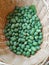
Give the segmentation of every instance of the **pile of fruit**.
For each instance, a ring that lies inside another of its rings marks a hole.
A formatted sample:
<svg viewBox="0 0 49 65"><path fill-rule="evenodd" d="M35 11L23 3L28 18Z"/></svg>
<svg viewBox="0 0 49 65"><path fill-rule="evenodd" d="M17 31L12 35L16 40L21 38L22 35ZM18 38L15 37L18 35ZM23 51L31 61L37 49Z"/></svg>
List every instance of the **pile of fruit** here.
<svg viewBox="0 0 49 65"><path fill-rule="evenodd" d="M42 23L41 25L40 20L36 13L37 13L36 9L34 5L30 5L32 6L28 6L20 7L16 6L14 10L12 10L14 11L10 13L7 17L7 23L4 30L5 35L8 40L6 43L9 47L9 49L15 53L15 54L19 55L23 55L29 57L32 55L34 55L40 48L40 44L42 43L43 39L42 27Z"/></svg>

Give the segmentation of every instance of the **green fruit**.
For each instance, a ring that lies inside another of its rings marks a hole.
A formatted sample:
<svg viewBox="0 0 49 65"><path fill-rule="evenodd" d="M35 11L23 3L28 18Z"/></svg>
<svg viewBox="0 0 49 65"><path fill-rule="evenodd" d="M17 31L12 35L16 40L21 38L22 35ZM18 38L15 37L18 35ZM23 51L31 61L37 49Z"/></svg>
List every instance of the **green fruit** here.
<svg viewBox="0 0 49 65"><path fill-rule="evenodd" d="M29 49L31 47L28 45L26 45L26 48Z"/></svg>
<svg viewBox="0 0 49 65"><path fill-rule="evenodd" d="M26 56L29 57L30 57L30 52L26 52Z"/></svg>
<svg viewBox="0 0 49 65"><path fill-rule="evenodd" d="M31 49L32 51L36 51L36 48L32 46Z"/></svg>
<svg viewBox="0 0 49 65"><path fill-rule="evenodd" d="M6 43L7 46L10 46L10 42L8 40Z"/></svg>
<svg viewBox="0 0 49 65"><path fill-rule="evenodd" d="M24 50L25 51L27 51L29 49L25 47Z"/></svg>
<svg viewBox="0 0 49 65"><path fill-rule="evenodd" d="M34 55L36 53L33 51L32 50L31 55Z"/></svg>
<svg viewBox="0 0 49 65"><path fill-rule="evenodd" d="M36 15L37 11L34 5L29 5L31 6L24 6L22 7L16 6L14 10L12 10L14 11L10 13L7 17L7 25L6 23L4 31L5 37L6 37L8 41L6 43L10 49L11 50L16 54L19 55L23 55L27 57L31 57L30 56L35 54L40 48L40 44L42 43L43 39L42 27L42 23L41 25L40 20L37 14Z"/></svg>
<svg viewBox="0 0 49 65"><path fill-rule="evenodd" d="M9 48L12 52L13 48L11 45Z"/></svg>
<svg viewBox="0 0 49 65"><path fill-rule="evenodd" d="M38 40L38 36L35 36L35 40Z"/></svg>
<svg viewBox="0 0 49 65"><path fill-rule="evenodd" d="M21 52L19 51L16 52L17 55L21 55Z"/></svg>
<svg viewBox="0 0 49 65"><path fill-rule="evenodd" d="M28 49L29 52L31 52L31 49Z"/></svg>
<svg viewBox="0 0 49 65"><path fill-rule="evenodd" d="M20 47L15 48L19 51L20 49Z"/></svg>
<svg viewBox="0 0 49 65"><path fill-rule="evenodd" d="M16 22L15 18L11 18L11 22L13 23L17 23Z"/></svg>
<svg viewBox="0 0 49 65"><path fill-rule="evenodd" d="M12 30L15 26L15 24L12 24L11 26Z"/></svg>
<svg viewBox="0 0 49 65"><path fill-rule="evenodd" d="M36 46L36 49L39 50L40 48L40 46Z"/></svg>
<svg viewBox="0 0 49 65"><path fill-rule="evenodd" d="M14 53L16 53L16 50L13 50Z"/></svg>
<svg viewBox="0 0 49 65"><path fill-rule="evenodd" d="M25 47L25 45L23 43L21 46L21 49L24 49Z"/></svg>
<svg viewBox="0 0 49 65"><path fill-rule="evenodd" d="M13 46L14 51L16 48L16 46Z"/></svg>
<svg viewBox="0 0 49 65"><path fill-rule="evenodd" d="M34 41L33 44L35 47L37 44L37 42Z"/></svg>
<svg viewBox="0 0 49 65"><path fill-rule="evenodd" d="M26 56L26 52L24 50L23 55Z"/></svg>
<svg viewBox="0 0 49 65"><path fill-rule="evenodd" d="M32 9L32 10L35 15L37 11L35 5L32 5L28 8Z"/></svg>
<svg viewBox="0 0 49 65"><path fill-rule="evenodd" d="M15 42L13 42L13 45L16 46L18 44L15 40Z"/></svg>

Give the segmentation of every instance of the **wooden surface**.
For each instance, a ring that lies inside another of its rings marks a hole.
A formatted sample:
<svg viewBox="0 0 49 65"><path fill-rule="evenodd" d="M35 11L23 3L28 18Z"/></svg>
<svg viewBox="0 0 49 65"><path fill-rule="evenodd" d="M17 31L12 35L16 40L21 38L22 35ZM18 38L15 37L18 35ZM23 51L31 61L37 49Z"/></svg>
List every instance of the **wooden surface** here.
<svg viewBox="0 0 49 65"><path fill-rule="evenodd" d="M6 18L7 14L13 10L15 5L15 4L16 3L11 0L0 0L0 48L4 48L5 46L5 42L4 44L5 40L5 37L3 33L4 27L6 22Z"/></svg>

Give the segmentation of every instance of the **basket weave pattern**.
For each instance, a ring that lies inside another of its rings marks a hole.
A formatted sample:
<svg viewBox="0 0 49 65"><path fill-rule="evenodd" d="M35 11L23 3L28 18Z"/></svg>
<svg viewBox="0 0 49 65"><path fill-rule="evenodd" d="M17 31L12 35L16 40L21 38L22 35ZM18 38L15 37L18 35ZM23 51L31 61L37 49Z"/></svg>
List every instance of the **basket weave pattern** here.
<svg viewBox="0 0 49 65"><path fill-rule="evenodd" d="M49 57L49 12L47 6L46 4L45 6L45 0L21 0L23 1L19 0L4 0L6 1L0 0L0 4L1 2L0 7L1 5L0 12L0 61L4 62L4 64L2 65L44 65L45 60ZM37 12L38 15L41 21L43 28L43 42L41 46L41 50L38 51L35 55L30 57L31 58L27 58L23 56L18 56L11 52L5 44L6 40L4 34L3 33L4 27L6 23L6 15L13 10L13 9L15 5L20 6L30 5L33 4L36 6ZM4 4L5 4L5 5L4 6ZM0 64L1 64L1 63L0 62Z"/></svg>

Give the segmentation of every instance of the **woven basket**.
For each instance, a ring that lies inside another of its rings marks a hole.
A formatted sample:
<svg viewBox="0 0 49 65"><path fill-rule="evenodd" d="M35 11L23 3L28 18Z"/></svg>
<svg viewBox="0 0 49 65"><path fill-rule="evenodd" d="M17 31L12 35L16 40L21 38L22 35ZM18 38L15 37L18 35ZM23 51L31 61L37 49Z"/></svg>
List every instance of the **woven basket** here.
<svg viewBox="0 0 49 65"><path fill-rule="evenodd" d="M44 64L46 60L49 56L49 7L48 3L44 0L0 0L0 65L44 65ZM5 24L6 24L6 15L14 9L15 5L19 6L23 6L28 5L28 6L32 4L34 4L35 5L37 10L37 14L39 17L41 21L43 28L43 42L41 46L41 48L35 55L30 57L31 58L27 58L23 56L18 56L11 52L8 47L7 47L5 43L6 41L5 37L3 32Z"/></svg>

